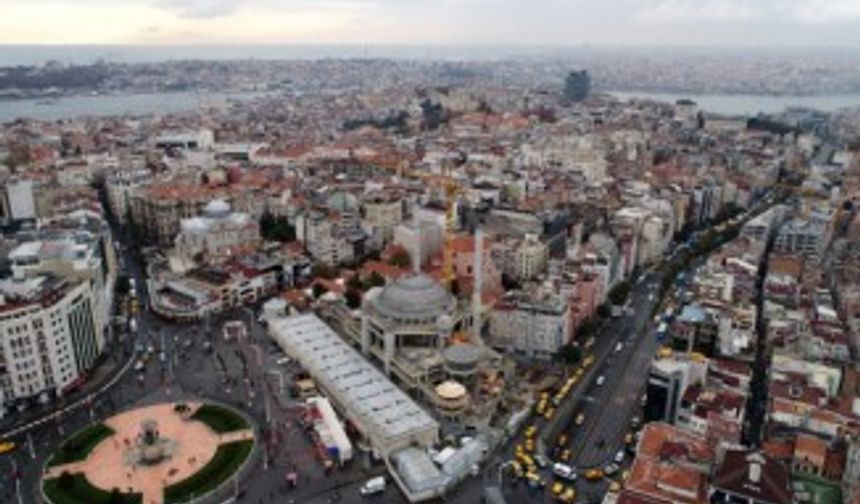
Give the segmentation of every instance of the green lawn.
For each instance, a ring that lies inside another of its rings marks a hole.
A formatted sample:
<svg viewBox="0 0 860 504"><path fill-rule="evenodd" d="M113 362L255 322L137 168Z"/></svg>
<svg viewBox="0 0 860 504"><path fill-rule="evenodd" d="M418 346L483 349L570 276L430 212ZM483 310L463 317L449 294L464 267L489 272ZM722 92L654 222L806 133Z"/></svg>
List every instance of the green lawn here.
<svg viewBox="0 0 860 504"><path fill-rule="evenodd" d="M44 481L43 486L45 494L53 504L142 504L142 495L138 493L121 493L117 490L111 491L106 491L92 485L83 474L70 474L66 473L60 477Z"/></svg>
<svg viewBox="0 0 860 504"><path fill-rule="evenodd" d="M100 442L114 434L114 430L107 426L101 423L97 423L85 427L63 442L48 462L48 466L56 466L84 460L89 454Z"/></svg>
<svg viewBox="0 0 860 504"><path fill-rule="evenodd" d="M795 491L796 496L798 490L804 491L810 493L810 499L801 502L808 502L816 504L842 504L842 492L838 485L821 478L811 475L799 474L794 477ZM802 486L802 489L797 487Z"/></svg>
<svg viewBox="0 0 860 504"><path fill-rule="evenodd" d="M250 426L243 416L230 409L219 405L205 404L198 409L192 416L191 419L204 423L217 433L222 434L236 431L249 429Z"/></svg>
<svg viewBox="0 0 860 504"><path fill-rule="evenodd" d="M169 486L165 489L164 498L166 504L184 503L214 490L232 476L249 456L253 448L253 441L245 440L222 445L218 447L212 459L197 473L183 480Z"/></svg>

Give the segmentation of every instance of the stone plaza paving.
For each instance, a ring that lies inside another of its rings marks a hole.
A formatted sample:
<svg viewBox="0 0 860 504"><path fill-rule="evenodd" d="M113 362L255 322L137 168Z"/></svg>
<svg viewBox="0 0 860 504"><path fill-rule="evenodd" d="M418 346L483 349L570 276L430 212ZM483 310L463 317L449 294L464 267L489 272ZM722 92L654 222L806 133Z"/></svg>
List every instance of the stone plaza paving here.
<svg viewBox="0 0 860 504"><path fill-rule="evenodd" d="M201 403L186 403L189 409L186 413L175 412L175 403L167 403L144 407L121 413L106 420L104 424L114 430L114 434L101 441L91 452L85 460L47 468L43 479L57 478L64 472L72 474L83 473L92 485L107 491L117 488L123 492L143 494L143 504L162 504L164 500L164 489L193 475L212 459L219 445L238 441L255 439L253 430L249 429L219 434L200 421L188 420ZM154 419L164 458L154 464L141 461L139 436L143 435L143 425Z"/></svg>

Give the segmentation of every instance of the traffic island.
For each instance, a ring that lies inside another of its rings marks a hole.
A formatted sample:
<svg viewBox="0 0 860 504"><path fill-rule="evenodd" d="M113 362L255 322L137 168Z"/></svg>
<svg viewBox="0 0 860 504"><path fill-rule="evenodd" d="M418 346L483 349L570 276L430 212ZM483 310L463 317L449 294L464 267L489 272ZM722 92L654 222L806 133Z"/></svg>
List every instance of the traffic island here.
<svg viewBox="0 0 860 504"><path fill-rule="evenodd" d="M54 504L151 504L200 502L223 487L242 470L254 451L255 435L250 421L240 413L224 405L186 402L157 404L128 411L83 429L61 444L46 465L42 480L42 493L45 501Z"/></svg>

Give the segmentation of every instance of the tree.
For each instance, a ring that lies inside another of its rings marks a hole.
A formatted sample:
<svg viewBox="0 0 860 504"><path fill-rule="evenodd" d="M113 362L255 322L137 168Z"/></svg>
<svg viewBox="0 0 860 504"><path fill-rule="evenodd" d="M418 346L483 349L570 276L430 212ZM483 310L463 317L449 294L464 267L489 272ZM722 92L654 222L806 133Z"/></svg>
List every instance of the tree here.
<svg viewBox="0 0 860 504"><path fill-rule="evenodd" d="M111 491L108 500L108 504L123 504L126 500L123 495L117 487L114 487Z"/></svg>
<svg viewBox="0 0 860 504"><path fill-rule="evenodd" d="M362 295L360 291L355 289L347 289L344 295L347 306L352 309L358 309L361 305L362 299Z"/></svg>
<svg viewBox="0 0 860 504"><path fill-rule="evenodd" d="M411 259L408 253L404 249L399 249L392 254L388 261L389 264L396 267L404 269L408 269L411 264Z"/></svg>
<svg viewBox="0 0 860 504"><path fill-rule="evenodd" d="M64 489L68 490L75 486L75 479L68 471L63 471L60 475L58 479L58 487Z"/></svg>
<svg viewBox="0 0 860 504"><path fill-rule="evenodd" d="M621 306L626 303L631 291L631 286L629 281L623 281L618 284L610 291L608 296L611 303L616 306Z"/></svg>
<svg viewBox="0 0 860 504"><path fill-rule="evenodd" d="M312 277L315 278L333 279L337 273L336 269L330 265L326 263L321 262L317 262L312 266L311 273Z"/></svg>
<svg viewBox="0 0 860 504"><path fill-rule="evenodd" d="M358 274L354 274L346 282L346 286L347 290L364 291L364 285L362 281Z"/></svg>
<svg viewBox="0 0 860 504"><path fill-rule="evenodd" d="M367 281L368 288L379 287L384 286L386 282L384 278L379 273L374 271L370 276Z"/></svg>
<svg viewBox="0 0 860 504"><path fill-rule="evenodd" d="M608 304L604 303L597 307L597 316L602 319L608 318L611 314L611 310Z"/></svg>
<svg viewBox="0 0 860 504"><path fill-rule="evenodd" d="M518 290L522 288L519 282L512 278L506 273L502 273L501 278L502 286L505 291Z"/></svg>
<svg viewBox="0 0 860 504"><path fill-rule="evenodd" d="M263 238L268 241L287 242L294 241L296 238L295 228L291 225L286 217L276 217L267 211L260 217L260 233Z"/></svg>
<svg viewBox="0 0 860 504"><path fill-rule="evenodd" d="M450 291L451 293L455 298L460 296L461 292L461 288L460 285L459 280L455 278L451 282L450 287Z"/></svg>
<svg viewBox="0 0 860 504"><path fill-rule="evenodd" d="M129 277L125 274L120 274L117 278L115 286L115 291L117 295L121 296L125 296L129 292L130 288Z"/></svg>
<svg viewBox="0 0 860 504"><path fill-rule="evenodd" d="M567 364L576 364L581 359L582 355L582 351L580 345L573 343L568 343L561 348L558 355L558 359L563 362Z"/></svg>
<svg viewBox="0 0 860 504"><path fill-rule="evenodd" d="M589 317L581 322L576 331L576 337L581 340L587 338L591 336L596 332L597 328L597 323L593 318Z"/></svg>
<svg viewBox="0 0 860 504"><path fill-rule="evenodd" d="M315 283L312 288L312 294L314 298L314 299L318 299L323 296L327 291L328 293L328 289L321 284L319 283Z"/></svg>

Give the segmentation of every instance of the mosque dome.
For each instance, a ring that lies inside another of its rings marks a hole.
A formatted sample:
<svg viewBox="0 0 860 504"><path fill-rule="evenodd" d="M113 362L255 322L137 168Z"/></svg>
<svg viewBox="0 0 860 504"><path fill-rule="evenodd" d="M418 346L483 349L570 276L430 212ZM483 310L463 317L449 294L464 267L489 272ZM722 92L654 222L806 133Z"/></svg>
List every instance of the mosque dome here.
<svg viewBox="0 0 860 504"><path fill-rule="evenodd" d="M391 318L401 320L410 320L421 319L430 323L436 323L439 317L453 311L455 304L453 297L437 282L432 278L424 274L416 274L398 280L385 287L373 300L374 307L382 315Z"/></svg>
<svg viewBox="0 0 860 504"><path fill-rule="evenodd" d="M211 201L204 207L203 212L204 216L210 218L221 218L225 217L231 213L231 207L224 199L216 199Z"/></svg>

